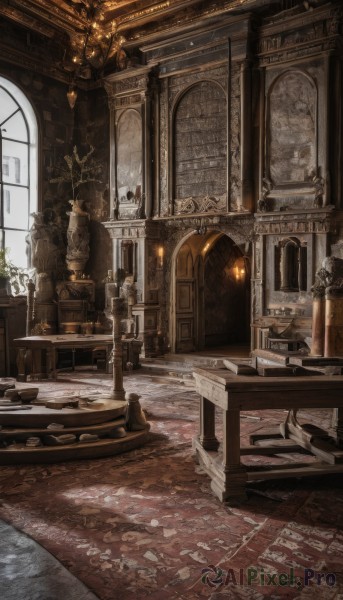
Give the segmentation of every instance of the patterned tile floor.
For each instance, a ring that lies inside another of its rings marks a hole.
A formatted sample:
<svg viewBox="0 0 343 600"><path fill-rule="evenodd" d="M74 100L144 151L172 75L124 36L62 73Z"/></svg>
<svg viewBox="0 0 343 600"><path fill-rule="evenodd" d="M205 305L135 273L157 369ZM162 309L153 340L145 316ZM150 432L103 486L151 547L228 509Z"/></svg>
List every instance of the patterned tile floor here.
<svg viewBox="0 0 343 600"><path fill-rule="evenodd" d="M237 507L227 507L212 495L208 478L196 463L192 449L192 440L198 429L198 396L186 382L156 380L143 369L126 375L124 381L125 391L139 391L141 402L151 424L150 441L140 449L110 458L47 465L2 467L0 474L0 517L35 540L51 553L101 600L151 599L156 600L249 599L304 599L343 600L343 514L342 477L329 477L261 482L250 486L248 501ZM55 396L109 390L111 378L98 372L61 373L57 382L39 383L41 391ZM249 434L266 425L277 425L286 417L283 411L253 411L242 415L242 443L248 443ZM301 419L329 427L331 416L329 411L315 410L302 415ZM18 600L30 600L30 580ZM275 461L296 460L297 455L289 455L287 459L275 456ZM257 465L267 459L254 457L248 460ZM39 600L49 600L43 586Z"/></svg>

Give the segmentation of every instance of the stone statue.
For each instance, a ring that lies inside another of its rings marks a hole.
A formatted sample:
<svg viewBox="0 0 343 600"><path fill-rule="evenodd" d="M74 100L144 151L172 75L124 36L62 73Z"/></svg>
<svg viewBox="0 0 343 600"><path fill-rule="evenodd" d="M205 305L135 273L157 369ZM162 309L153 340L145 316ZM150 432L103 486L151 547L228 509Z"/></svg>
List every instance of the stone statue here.
<svg viewBox="0 0 343 600"><path fill-rule="evenodd" d="M47 208L44 212L34 213L32 214L34 221L29 234L30 253L31 257L30 264L32 268L36 269L36 273L46 273L50 275L56 272L61 262L63 245L62 236L60 229L56 222L55 213Z"/></svg>

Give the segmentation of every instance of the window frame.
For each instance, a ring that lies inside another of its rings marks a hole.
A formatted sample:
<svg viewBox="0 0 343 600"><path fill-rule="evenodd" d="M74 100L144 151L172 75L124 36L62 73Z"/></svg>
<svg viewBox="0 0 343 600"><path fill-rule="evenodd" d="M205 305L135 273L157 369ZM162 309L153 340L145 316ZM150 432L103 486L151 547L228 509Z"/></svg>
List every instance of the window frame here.
<svg viewBox="0 0 343 600"><path fill-rule="evenodd" d="M32 222L32 213L37 212L39 208L38 195L38 169L39 165L38 156L38 121L33 107L30 101L24 92L14 83L0 74L0 88L9 95L17 107L17 111L8 114L0 124L1 129L5 128L7 122L15 113L20 112L23 118L27 132L27 142L20 139L14 139L1 133L3 139L27 146L27 155L28 165L27 182L23 185L18 182L15 176L15 182L8 183L4 180L2 166L2 148L0 148L0 195L1 206L0 223L0 248L8 247L10 253L11 247L6 241L6 232L9 231L29 233ZM28 190L28 204L27 225L27 229L13 227L11 226L6 227L4 219L6 210L5 201L5 193L7 186L15 188L24 188ZM11 171L10 164L7 170Z"/></svg>

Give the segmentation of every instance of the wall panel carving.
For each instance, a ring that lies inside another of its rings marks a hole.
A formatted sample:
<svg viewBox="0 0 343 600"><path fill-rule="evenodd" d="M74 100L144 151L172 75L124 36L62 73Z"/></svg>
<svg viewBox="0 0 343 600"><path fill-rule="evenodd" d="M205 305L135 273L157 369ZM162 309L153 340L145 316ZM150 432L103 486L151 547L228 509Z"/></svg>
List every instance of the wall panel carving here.
<svg viewBox="0 0 343 600"><path fill-rule="evenodd" d="M136 110L128 109L123 113L118 121L117 128L117 151L118 155L117 166L117 188L120 205L127 203L138 202L142 192L142 125L141 116Z"/></svg>
<svg viewBox="0 0 343 600"><path fill-rule="evenodd" d="M161 81L160 106L160 181L160 212L161 216L167 216L169 211L168 208L168 181L167 177L168 171L168 80L166 79Z"/></svg>
<svg viewBox="0 0 343 600"><path fill-rule="evenodd" d="M292 183L302 184L309 181L317 171L317 134L316 127L317 97L315 85L305 74L298 71L289 71L278 78L270 89L268 118L269 124L269 137L268 168L271 180L275 186Z"/></svg>
<svg viewBox="0 0 343 600"><path fill-rule="evenodd" d="M230 211L236 211L239 203L238 199L240 192L240 164L241 160L240 151L240 139L241 117L240 65L232 64L230 76L231 99L230 114L230 174L229 195L230 193L229 208Z"/></svg>
<svg viewBox="0 0 343 600"><path fill-rule="evenodd" d="M172 126L170 117L176 110L177 104L183 93L197 83L201 85L212 85L214 89L220 89L222 94L223 101L226 105L226 95L225 91L227 88L228 70L227 65L221 65L204 71L180 74L161 79L160 96L160 205L160 216L166 216L173 213L174 208L172 204L172 200L173 194L170 167L168 159L169 148L172 147ZM204 211L226 210L227 202L226 196L227 185L226 183L222 194L212 195L211 209L208 204ZM186 210L176 207L176 212L185 213L199 211L210 201L209 194L204 193L200 199L201 206L196 201L193 209L188 204ZM227 131L227 108L225 108L226 113L223 117L223 129ZM190 198L197 197L192 191ZM227 149L225 149L225 161L227 154Z"/></svg>
<svg viewBox="0 0 343 600"><path fill-rule="evenodd" d="M174 210L175 214L183 212L183 199L188 198L195 200L208 197L208 203L194 204L194 210L211 210L210 198L214 197L217 201L212 203L217 210L225 210L227 136L226 131L226 100L225 95L221 87L211 82L205 81L191 87L180 99L175 113L174 128L175 165L174 192L175 201ZM224 196L224 200L218 198L218 196Z"/></svg>

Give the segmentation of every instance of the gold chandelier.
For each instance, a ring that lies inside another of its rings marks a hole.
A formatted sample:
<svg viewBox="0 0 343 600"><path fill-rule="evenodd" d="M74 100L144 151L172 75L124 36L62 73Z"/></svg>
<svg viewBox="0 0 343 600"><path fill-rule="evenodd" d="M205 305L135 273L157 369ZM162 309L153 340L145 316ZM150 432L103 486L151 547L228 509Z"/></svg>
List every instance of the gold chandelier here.
<svg viewBox="0 0 343 600"><path fill-rule="evenodd" d="M70 47L70 51L65 59L64 68L72 73L72 81L67 96L71 109L75 104L77 96L76 81L78 78L88 80L98 78L108 61L118 53L126 39L121 34L117 32L117 24L115 20L105 24L105 16L103 8L104 0L71 0L76 6L80 22L80 31L75 33L71 36Z"/></svg>

